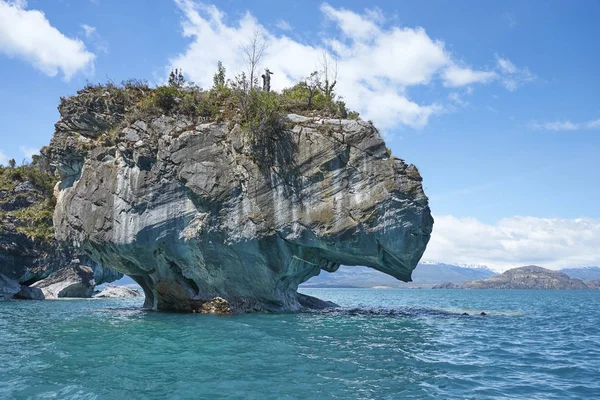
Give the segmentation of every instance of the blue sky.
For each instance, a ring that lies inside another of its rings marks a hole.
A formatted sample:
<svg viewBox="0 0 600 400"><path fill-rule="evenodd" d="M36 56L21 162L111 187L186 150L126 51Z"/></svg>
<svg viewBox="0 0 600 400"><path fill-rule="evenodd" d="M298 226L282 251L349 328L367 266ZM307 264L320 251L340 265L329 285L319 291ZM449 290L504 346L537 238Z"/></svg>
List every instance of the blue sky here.
<svg viewBox="0 0 600 400"><path fill-rule="evenodd" d="M265 65L275 72L273 83L278 89L315 70L322 51L338 58L339 92L351 106L380 127L393 154L419 166L437 223L426 258L467 263L486 263L501 269L515 263L531 261L546 266L600 264L600 79L596 78L600 67L600 3L596 1L500 2L463 1L377 2L341 1L220 1L215 5L187 0L142 1L90 0L46 0L12 1L0 0L0 119L0 163L12 158L20 160L49 142L57 116L59 97L71 95L88 81L118 81L135 76L159 84L173 67L182 67L188 78L205 87L210 82L217 60L223 60L231 75L243 69L239 47L254 29L261 28L269 44Z"/></svg>

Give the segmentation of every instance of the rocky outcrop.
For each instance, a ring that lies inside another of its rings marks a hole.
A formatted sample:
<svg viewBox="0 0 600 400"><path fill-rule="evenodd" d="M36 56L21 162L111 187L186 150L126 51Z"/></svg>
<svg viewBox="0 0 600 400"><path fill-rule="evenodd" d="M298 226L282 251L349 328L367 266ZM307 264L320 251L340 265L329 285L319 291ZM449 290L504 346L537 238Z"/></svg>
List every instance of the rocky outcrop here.
<svg viewBox="0 0 600 400"><path fill-rule="evenodd" d="M94 298L116 298L137 297L142 297L142 294L136 290L130 288L125 286L106 285L103 290L98 293L94 294Z"/></svg>
<svg viewBox="0 0 600 400"><path fill-rule="evenodd" d="M391 156L376 128L369 122L289 115L286 128L264 139L264 148L258 150L250 144L248 133L233 121L211 122L180 116L160 116L137 121L113 133L110 141L97 133L115 128L108 113L117 106L109 102L95 103L91 113L80 116L83 102L75 97L72 108L65 99L60 107L61 115L49 152L61 175L61 181L56 188L57 202L54 219L58 239L78 246L95 261L129 275L144 289L147 308L192 312L216 298L223 298L234 312L299 310L302 306L297 293L298 285L323 271L334 273L341 264L369 266L404 281L408 281L429 240L433 222L417 168Z"/></svg>
<svg viewBox="0 0 600 400"><path fill-rule="evenodd" d="M204 314L231 314L232 312L231 308L227 300L219 297L218 297L206 302L201 305L197 312Z"/></svg>
<svg viewBox="0 0 600 400"><path fill-rule="evenodd" d="M328 308L339 307L336 303L319 299L315 297L299 293L298 294L297 298L299 303L303 308L316 310L320 310Z"/></svg>
<svg viewBox="0 0 600 400"><path fill-rule="evenodd" d="M585 282L586 286L590 289L596 290L600 290L600 280L590 280Z"/></svg>
<svg viewBox="0 0 600 400"><path fill-rule="evenodd" d="M32 287L41 289L46 299L69 298L88 298L92 297L95 284L93 272L91 268L74 263L68 267L59 270L53 273L48 277L40 281L33 284Z"/></svg>
<svg viewBox="0 0 600 400"><path fill-rule="evenodd" d="M21 284L21 289L16 295L15 293L14 299L25 300L44 300L45 297L41 289L36 287L29 287Z"/></svg>
<svg viewBox="0 0 600 400"><path fill-rule="evenodd" d="M459 284L455 284L451 282L446 282L436 285L433 286L432 289L458 289L463 287Z"/></svg>
<svg viewBox="0 0 600 400"><path fill-rule="evenodd" d="M573 279L563 273L536 266L525 266L523 267L511 269L499 275L483 280L475 281L471 281L464 284L462 288L471 289L558 289L562 290L573 289L577 289L582 290L589 289L584 282L579 279Z"/></svg>
<svg viewBox="0 0 600 400"><path fill-rule="evenodd" d="M20 283L26 287L49 276L53 272L69 265L72 258L80 258L81 264L89 266L94 270L95 280L99 283L115 281L123 276L121 273L101 266L85 255L76 253L72 247L55 241L52 224L52 217L54 208L53 187L56 182L51 170L49 171L38 165L26 165L14 168L0 168L0 229L0 273ZM20 298L29 298L29 291ZM40 298L37 290L33 297Z"/></svg>
<svg viewBox="0 0 600 400"><path fill-rule="evenodd" d="M14 295L18 293L21 289L21 285L16 281L9 278L4 274L0 273L0 301L4 301L12 299Z"/></svg>

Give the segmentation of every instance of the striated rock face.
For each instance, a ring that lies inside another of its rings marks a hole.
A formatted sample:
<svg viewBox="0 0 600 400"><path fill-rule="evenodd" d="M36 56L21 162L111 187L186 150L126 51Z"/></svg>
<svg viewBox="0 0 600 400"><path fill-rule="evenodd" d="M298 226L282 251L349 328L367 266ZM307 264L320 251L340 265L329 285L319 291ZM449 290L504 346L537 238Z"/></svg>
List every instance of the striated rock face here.
<svg viewBox="0 0 600 400"><path fill-rule="evenodd" d="M93 297L98 298L114 298L135 297L142 297L142 294L136 290L123 286L107 285L102 291L94 295Z"/></svg>
<svg viewBox="0 0 600 400"><path fill-rule="evenodd" d="M129 275L144 289L146 306L155 309L191 311L218 297L226 300L234 312L296 310L302 307L297 294L298 285L321 272L335 272L340 264L369 266L401 280L408 281L429 240L433 222L417 168L391 156L377 130L365 121L310 118L289 114L289 130L267 139L268 146L259 157L248 143L247 134L235 123L203 123L183 117L160 117L134 123L121 131L114 142L90 142L98 136L94 121L104 126L111 119L101 114L111 110L111 103L95 104L94 112L86 114L83 123L77 114L79 108L60 105L61 117L49 151L62 177L56 189L57 201L54 220L57 238L77 245L95 261Z"/></svg>
<svg viewBox="0 0 600 400"><path fill-rule="evenodd" d="M509 270L499 275L483 280L466 282L462 287L468 289L559 289L563 290L570 289L578 289L582 290L589 289L587 285L579 279L571 279L566 274L536 266L524 266L526 267L514 268Z"/></svg>
<svg viewBox="0 0 600 400"><path fill-rule="evenodd" d="M87 266L83 266L76 264L70 266L57 271L53 273L45 279L33 284L31 288L40 288L46 299L67 298L88 298L92 297L93 292L95 285L93 270Z"/></svg>

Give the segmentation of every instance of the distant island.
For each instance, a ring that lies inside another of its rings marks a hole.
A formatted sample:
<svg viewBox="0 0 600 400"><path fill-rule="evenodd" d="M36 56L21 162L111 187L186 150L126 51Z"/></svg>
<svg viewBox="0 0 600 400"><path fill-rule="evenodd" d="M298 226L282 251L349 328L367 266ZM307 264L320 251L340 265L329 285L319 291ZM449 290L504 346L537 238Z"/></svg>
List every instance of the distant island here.
<svg viewBox="0 0 600 400"><path fill-rule="evenodd" d="M434 286L433 289L536 289L541 290L545 289L562 290L587 290L600 288L600 281L594 280L586 283L580 279L570 277L563 272L551 270L537 266L532 265L512 269L483 280L475 280L460 284L449 282L445 282Z"/></svg>

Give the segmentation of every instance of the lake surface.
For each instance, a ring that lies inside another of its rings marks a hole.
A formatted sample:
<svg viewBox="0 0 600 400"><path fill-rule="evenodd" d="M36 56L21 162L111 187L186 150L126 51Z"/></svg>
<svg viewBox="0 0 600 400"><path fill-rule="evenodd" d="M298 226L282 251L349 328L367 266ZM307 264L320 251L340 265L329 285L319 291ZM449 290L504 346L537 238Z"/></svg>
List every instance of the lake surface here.
<svg viewBox="0 0 600 400"><path fill-rule="evenodd" d="M336 311L314 313L217 316L147 312L139 310L141 300L66 300L35 302L0 302L0 399L306 399L492 399L511 398L534 399L600 399L600 291L531 291L303 289L302 292L338 303L342 307ZM476 315L483 310L489 315Z"/></svg>

